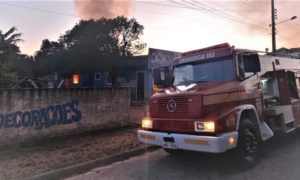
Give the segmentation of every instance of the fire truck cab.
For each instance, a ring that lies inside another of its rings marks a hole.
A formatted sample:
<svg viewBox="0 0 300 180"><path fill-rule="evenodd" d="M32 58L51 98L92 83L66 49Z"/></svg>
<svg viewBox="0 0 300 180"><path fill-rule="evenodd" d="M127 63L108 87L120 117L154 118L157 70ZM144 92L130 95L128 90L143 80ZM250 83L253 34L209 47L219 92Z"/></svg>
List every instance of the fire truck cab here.
<svg viewBox="0 0 300 180"><path fill-rule="evenodd" d="M142 119L142 129L138 130L139 141L148 144L160 146L170 153L182 150L216 153L221 153L234 148L238 156L248 162L254 162L257 158L261 142L271 138L274 134L287 133L291 132L300 125L300 119L298 87L298 71L300 67L299 60L269 56L259 56L256 51L237 49L227 43L183 53L173 61L173 71L169 86L161 90L152 96L149 101L150 115Z"/></svg>

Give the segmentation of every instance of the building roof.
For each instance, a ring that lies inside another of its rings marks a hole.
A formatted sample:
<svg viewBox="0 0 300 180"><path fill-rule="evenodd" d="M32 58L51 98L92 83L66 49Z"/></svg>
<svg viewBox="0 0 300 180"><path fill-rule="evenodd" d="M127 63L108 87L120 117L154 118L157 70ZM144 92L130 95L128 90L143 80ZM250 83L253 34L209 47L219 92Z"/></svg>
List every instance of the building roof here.
<svg viewBox="0 0 300 180"><path fill-rule="evenodd" d="M274 52L271 53L271 54L276 56L287 57L291 58L300 59L300 48L292 48L290 49L283 47L279 49L278 49Z"/></svg>

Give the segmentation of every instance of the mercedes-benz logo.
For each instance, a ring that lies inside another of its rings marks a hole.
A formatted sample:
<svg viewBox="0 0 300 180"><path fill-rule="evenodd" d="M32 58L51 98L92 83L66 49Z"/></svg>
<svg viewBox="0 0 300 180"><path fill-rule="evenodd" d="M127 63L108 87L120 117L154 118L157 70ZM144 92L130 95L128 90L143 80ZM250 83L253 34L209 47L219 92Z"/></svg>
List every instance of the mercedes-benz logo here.
<svg viewBox="0 0 300 180"><path fill-rule="evenodd" d="M172 99L168 101L167 106L167 110L170 112L174 112L176 109L176 102Z"/></svg>

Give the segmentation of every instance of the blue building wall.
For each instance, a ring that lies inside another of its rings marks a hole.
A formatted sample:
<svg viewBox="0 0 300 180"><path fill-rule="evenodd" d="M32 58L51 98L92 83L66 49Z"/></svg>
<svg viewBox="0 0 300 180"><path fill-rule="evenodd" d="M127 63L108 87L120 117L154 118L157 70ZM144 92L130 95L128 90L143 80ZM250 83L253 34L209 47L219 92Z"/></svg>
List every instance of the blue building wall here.
<svg viewBox="0 0 300 180"><path fill-rule="evenodd" d="M139 57L134 57L129 61L132 61L130 65L125 69L121 70L119 75L118 82L121 87L129 87L131 90L131 99L136 100L138 99L137 94L137 73L139 72L144 73L144 93L143 93L146 100L149 94L149 88L148 81L149 77L147 69L148 69L148 57L146 56L137 56ZM67 87L72 88L83 88L88 87L99 88L110 87L112 83L109 83L109 77L107 72L100 71L98 72L81 72L77 73L79 76L79 83L77 84L73 84L73 81L72 76L68 78L67 79L68 83ZM100 79L95 79L95 75L96 73L100 73Z"/></svg>
<svg viewBox="0 0 300 180"><path fill-rule="evenodd" d="M90 87L99 88L103 88L108 86L111 84L107 84L107 73L105 72L81 72L79 73L75 73L79 75L79 82L78 84L74 84L73 82L73 78L72 76L68 78L67 78L69 86L67 87L72 88L92 88ZM95 76L96 73L100 73L100 79L96 79Z"/></svg>
<svg viewBox="0 0 300 180"><path fill-rule="evenodd" d="M109 86L111 84L107 84L107 78L108 80L107 73L105 72L94 72L93 75L93 82L92 87L97 88L101 88ZM100 73L100 79L96 79L96 73Z"/></svg>

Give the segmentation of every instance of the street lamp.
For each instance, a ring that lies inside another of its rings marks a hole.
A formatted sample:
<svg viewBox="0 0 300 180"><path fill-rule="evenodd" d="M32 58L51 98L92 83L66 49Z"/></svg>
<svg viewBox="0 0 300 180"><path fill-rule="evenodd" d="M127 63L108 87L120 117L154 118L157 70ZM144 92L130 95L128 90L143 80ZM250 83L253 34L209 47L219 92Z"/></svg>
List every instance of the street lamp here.
<svg viewBox="0 0 300 180"><path fill-rule="evenodd" d="M297 19L297 16L293 16L290 18L277 23L274 22L274 25L273 23L268 26L272 27L272 51L275 52L276 50L276 39L275 35L276 37L276 31L275 33L276 29L275 26L282 23L292 20Z"/></svg>
<svg viewBox="0 0 300 180"><path fill-rule="evenodd" d="M284 20L278 23L275 23L275 25L277 25L291 20L297 19L297 16L292 16L292 17L286 20ZM269 27L273 26L271 25L273 24L269 24Z"/></svg>
<svg viewBox="0 0 300 180"><path fill-rule="evenodd" d="M276 31L275 33L276 29L275 26L282 23L286 22L290 20L293 20L297 18L297 16L293 16L290 18L286 20L284 20L278 23L275 23L275 13L278 13L275 11L274 4L274 0L271 0L271 20L272 24L268 25L272 27L272 52L275 52L276 50Z"/></svg>
<svg viewBox="0 0 300 180"><path fill-rule="evenodd" d="M291 20L297 19L297 16L293 16L289 19L285 20L278 23L275 24L277 25Z"/></svg>

